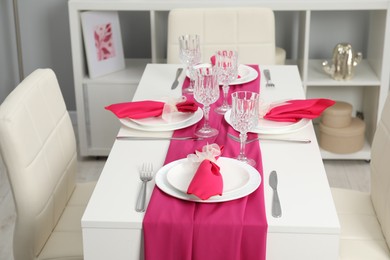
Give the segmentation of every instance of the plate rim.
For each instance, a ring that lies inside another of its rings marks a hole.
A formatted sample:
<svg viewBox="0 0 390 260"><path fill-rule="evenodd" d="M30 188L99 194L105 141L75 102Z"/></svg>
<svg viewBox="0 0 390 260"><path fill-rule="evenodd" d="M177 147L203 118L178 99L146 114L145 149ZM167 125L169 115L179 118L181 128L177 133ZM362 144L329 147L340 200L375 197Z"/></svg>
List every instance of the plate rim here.
<svg viewBox="0 0 390 260"><path fill-rule="evenodd" d="M249 184L244 187L248 190L243 191L243 189L235 190L237 191L228 192L228 194L220 196L214 196L206 200L202 200L194 195L187 194L180 191L173 187L167 182L166 173L168 170L177 164L182 162L184 160L188 160L187 158L183 158L178 160L173 161L165 165L158 170L155 176L155 183L157 187L165 193L173 197L184 200L188 201L206 203L217 203L229 201L242 198L254 192L261 185L262 179L261 175L256 169L249 165L232 158L226 157L220 157L220 159L223 158L223 160L234 160L238 164L239 164L243 167L248 169L249 174L251 178L248 182Z"/></svg>
<svg viewBox="0 0 390 260"><path fill-rule="evenodd" d="M123 125L130 128L143 131L154 132L168 131L172 131L188 127L195 124L200 121L203 117L203 111L199 106L198 111L194 112L194 116L184 122L180 125L169 126L163 127L165 126L153 127L146 127L138 124L132 121L128 118L120 118L119 120L121 123Z"/></svg>
<svg viewBox="0 0 390 260"><path fill-rule="evenodd" d="M252 81L258 78L259 74L256 69L255 69L250 66L243 64L239 64L239 68L241 66L246 68L249 70L249 74L246 78L248 79L243 78L237 79L230 83L229 85L239 85L247 83ZM200 66L204 65L205 66L210 64L208 63L202 63L197 65ZM186 77L189 77L187 70L186 72Z"/></svg>
<svg viewBox="0 0 390 260"><path fill-rule="evenodd" d="M249 76L248 74L247 79L243 78L237 79L229 84L230 85L239 85L247 83L252 81L256 79L259 75L257 71L253 68L250 66L243 64L238 65L243 67L248 68L249 72Z"/></svg>
<svg viewBox="0 0 390 260"><path fill-rule="evenodd" d="M247 178L245 182L241 187L235 188L231 190L223 192L225 193L223 194L227 194L235 191L239 189L244 188L244 186L248 185L249 183L250 177L250 173L247 171L245 170L241 171L245 173L245 177ZM169 168L166 173L167 182L173 187L180 191L181 192L186 192L181 189L181 188L176 186L172 183L169 181L169 177L171 170L175 167L179 166L180 164L181 163L179 163ZM186 161L186 160L183 160L182 164L187 162ZM231 160L224 160L222 161L227 161L231 162ZM223 173L221 172L222 177L223 177ZM190 161L189 163L191 163ZM188 162L188 159L187 160Z"/></svg>
<svg viewBox="0 0 390 260"><path fill-rule="evenodd" d="M293 129L287 129L287 130L282 128L278 129L276 128L270 129L262 129L257 126L248 132L251 132L249 133L266 134L271 134L269 135L276 134L288 134L293 133L299 131L305 127L309 124L311 120L309 119L303 118L297 122L293 123L293 124L288 126L284 126L284 128L295 126ZM232 110L228 110L225 114L224 117L225 121L230 125L231 125L230 117L231 111ZM278 121L273 121L276 122Z"/></svg>
<svg viewBox="0 0 390 260"><path fill-rule="evenodd" d="M139 119L137 119L127 118L131 121L141 126L146 127L162 127L169 127L169 126L173 127L177 125L183 124L187 121L192 119L195 115L195 111L194 113L186 112L178 112L176 113L187 114L192 114L183 120L176 122L172 123L168 122L167 123L166 125L160 124L155 125L151 124L145 124L139 121ZM157 117L162 119L160 120L163 120L161 116Z"/></svg>

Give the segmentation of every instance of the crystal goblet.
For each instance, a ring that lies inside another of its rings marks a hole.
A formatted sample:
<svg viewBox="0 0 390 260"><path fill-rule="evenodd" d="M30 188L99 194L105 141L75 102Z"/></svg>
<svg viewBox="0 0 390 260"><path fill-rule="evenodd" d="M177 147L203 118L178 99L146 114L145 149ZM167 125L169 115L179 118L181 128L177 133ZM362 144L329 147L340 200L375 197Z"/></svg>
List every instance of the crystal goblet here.
<svg viewBox="0 0 390 260"><path fill-rule="evenodd" d="M194 77L194 71L193 66L199 63L201 59L200 44L200 36L198 35L193 35L187 34L189 35L181 35L179 38L179 49L180 47L179 55L181 62L186 66L186 70L189 72L190 82L190 86L182 91L185 93L192 93L193 91Z"/></svg>
<svg viewBox="0 0 390 260"><path fill-rule="evenodd" d="M247 138L247 134L252 128L256 126L258 121L259 105L259 94L254 92L246 91L240 91L232 93L232 102L231 117L230 117L233 128L240 133L240 152L237 158L239 160L247 163L253 166L257 163L252 159L248 158L245 154L245 146Z"/></svg>
<svg viewBox="0 0 390 260"><path fill-rule="evenodd" d="M215 66L217 69L218 77L219 81L222 85L223 95L223 104L215 109L215 113L216 112L220 114L223 114L231 108L228 102L228 98L229 84L237 78L238 70L238 53L233 50L221 50L216 52L215 59Z"/></svg>
<svg viewBox="0 0 390 260"><path fill-rule="evenodd" d="M195 75L194 90L193 94L195 99L198 103L203 104L204 120L204 124L202 128L198 129L195 133L195 135L200 137L207 138L212 137L217 135L219 131L209 125L209 119L210 105L217 101L220 94L217 76L211 64L203 64L194 67Z"/></svg>

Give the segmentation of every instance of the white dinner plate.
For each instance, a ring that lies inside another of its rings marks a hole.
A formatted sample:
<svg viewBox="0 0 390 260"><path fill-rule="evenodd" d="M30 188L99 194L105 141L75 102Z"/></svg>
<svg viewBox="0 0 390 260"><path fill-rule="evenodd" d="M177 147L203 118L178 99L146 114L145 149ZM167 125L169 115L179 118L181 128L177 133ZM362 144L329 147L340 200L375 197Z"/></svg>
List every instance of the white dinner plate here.
<svg viewBox="0 0 390 260"><path fill-rule="evenodd" d="M240 64L238 68L238 75L241 76L231 83L228 85L237 85L246 83L250 82L254 80L258 77L258 72L254 69L251 67L246 65ZM211 65L206 63L204 64L200 64L196 66L202 66L202 65L206 66L210 66ZM189 77L189 73L187 69L186 75Z"/></svg>
<svg viewBox="0 0 390 260"><path fill-rule="evenodd" d="M249 66L240 64L238 68L238 75L241 77L236 79L236 80L229 84L230 85L237 85L246 83L250 82L254 80L258 77L258 73L256 70Z"/></svg>
<svg viewBox="0 0 390 260"><path fill-rule="evenodd" d="M194 195L190 195L186 193L189 184L197 168L190 162L186 158L174 161L162 167L156 174L155 180L157 185L161 190L170 195L177 198L197 202L211 203L228 201L244 197L248 195L257 189L261 182L261 177L258 171L250 165L231 158L224 157L220 157L217 162L221 169L221 173L223 177L224 187L222 196L217 195L213 196L206 200L202 200Z"/></svg>
<svg viewBox="0 0 390 260"><path fill-rule="evenodd" d="M171 120L169 121L164 120L161 116L157 117L151 117L139 119L133 119L129 118L131 121L141 126L146 127L175 127L183 124L188 120L195 116L195 113L174 112L171 117Z"/></svg>
<svg viewBox="0 0 390 260"><path fill-rule="evenodd" d="M308 125L310 121L309 119L302 119L296 122L282 122L263 119L259 119L257 126L255 127L250 131L248 131L252 133L263 134L286 134L295 132L300 130L304 127ZM230 110L225 113L224 117L228 124L232 125L230 120L231 110Z"/></svg>
<svg viewBox="0 0 390 260"><path fill-rule="evenodd" d="M198 122L202 119L203 115L203 111L200 107L196 112L192 114L188 120L184 120L180 122L174 123L176 124L171 123L165 124L160 124L161 122L157 120L158 124L154 125L154 126L150 124L146 126L135 122L132 119L128 118L123 118L119 119L122 124L130 128L146 131L171 131L184 128L192 125Z"/></svg>

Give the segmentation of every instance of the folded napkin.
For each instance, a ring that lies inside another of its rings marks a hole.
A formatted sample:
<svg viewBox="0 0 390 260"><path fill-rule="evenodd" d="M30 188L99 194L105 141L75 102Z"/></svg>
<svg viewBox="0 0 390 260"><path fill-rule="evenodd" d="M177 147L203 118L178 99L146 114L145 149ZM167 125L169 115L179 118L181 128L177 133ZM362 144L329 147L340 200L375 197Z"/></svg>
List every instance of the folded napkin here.
<svg viewBox="0 0 390 260"><path fill-rule="evenodd" d="M263 118L268 120L279 121L292 122L296 122L303 118L312 119L319 117L324 110L336 103L333 100L320 98L321 99L291 100L287 101L280 105L272 108L265 114Z"/></svg>
<svg viewBox="0 0 390 260"><path fill-rule="evenodd" d="M155 117L162 116L164 111L175 112L194 112L198 110L198 106L195 102L186 100L176 103L168 104L170 103L159 101L146 100L144 101L140 101L119 103L110 105L104 108L112 112L119 118L127 118L138 119L150 117Z"/></svg>
<svg viewBox="0 0 390 260"><path fill-rule="evenodd" d="M212 196L217 195L222 195L223 187L223 181L222 176L220 172L220 167L216 163L217 158L221 155L223 148L216 144L206 144L202 149L202 151L197 151L193 154L188 155L187 158L191 161L195 163L200 163L191 181L187 190L187 194L192 194L198 197L203 200L206 200Z"/></svg>

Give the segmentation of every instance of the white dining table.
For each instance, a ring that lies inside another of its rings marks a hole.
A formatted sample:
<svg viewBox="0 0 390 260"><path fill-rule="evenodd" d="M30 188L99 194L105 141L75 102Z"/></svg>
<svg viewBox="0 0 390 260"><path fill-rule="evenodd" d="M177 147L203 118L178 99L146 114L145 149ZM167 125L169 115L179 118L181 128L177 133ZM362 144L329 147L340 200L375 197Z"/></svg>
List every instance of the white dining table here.
<svg viewBox="0 0 390 260"><path fill-rule="evenodd" d="M314 260L337 260L339 251L340 226L312 122L311 121L302 128L290 133L274 135L279 137L311 139L311 143L303 144L274 141L260 141L264 172L263 176L266 213L268 224L267 247L267 259L274 260ZM84 253L84 260L134 260L143 259L143 236L142 225L144 214L135 211L136 201L141 185L139 170L143 162L152 162L155 171L162 167L169 145L170 140L137 141L116 140L108 157L91 198L82 218L82 229ZM305 98L297 66L276 66L259 66L261 74L261 100L268 102ZM134 100L154 99L159 100L163 97L181 97L181 87L171 90L171 86L179 64L148 64L135 94ZM267 182L272 169L278 172L278 189L283 216L275 219L271 214L271 208L273 191ZM117 135L130 135L171 136L173 132L149 132L136 130L122 126ZM265 78L262 73L264 69L270 69L275 87L265 88ZM155 184L152 180L147 187L147 204ZM186 76L182 72L179 87Z"/></svg>

